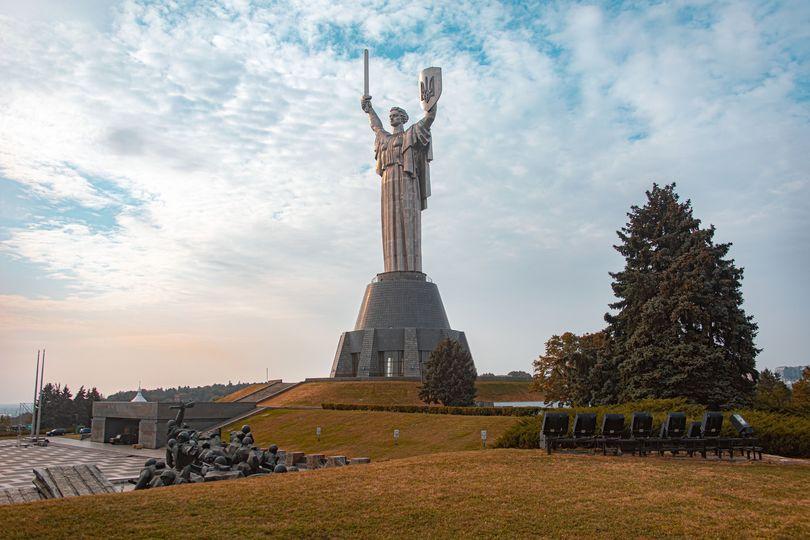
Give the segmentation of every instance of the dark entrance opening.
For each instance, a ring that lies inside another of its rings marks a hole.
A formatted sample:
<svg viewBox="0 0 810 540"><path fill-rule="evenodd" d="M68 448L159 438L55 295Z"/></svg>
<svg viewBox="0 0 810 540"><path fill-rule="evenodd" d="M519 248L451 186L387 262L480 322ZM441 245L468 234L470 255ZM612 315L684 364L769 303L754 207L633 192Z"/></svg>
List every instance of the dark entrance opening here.
<svg viewBox="0 0 810 540"><path fill-rule="evenodd" d="M110 442L116 444L134 444L138 443L139 429L139 425L140 421L138 419L120 418L108 418L106 419L105 432L106 442Z"/></svg>

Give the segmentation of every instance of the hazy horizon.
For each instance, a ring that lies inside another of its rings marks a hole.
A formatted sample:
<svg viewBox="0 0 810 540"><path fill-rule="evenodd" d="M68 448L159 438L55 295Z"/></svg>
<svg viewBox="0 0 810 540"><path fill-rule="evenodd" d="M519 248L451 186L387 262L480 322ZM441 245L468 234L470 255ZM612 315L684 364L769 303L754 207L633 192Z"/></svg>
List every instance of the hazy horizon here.
<svg viewBox="0 0 810 540"><path fill-rule="evenodd" d="M382 269L379 178L373 171L373 136L361 108L363 47L370 48L372 102L379 113L397 104L419 119L417 75L425 67L442 66L443 90L434 127L433 194L422 217L424 271L438 284L452 328L465 331L479 372L527 371L551 334L599 331L612 296L608 272L621 269L624 260L611 248L632 204L642 204L652 184L676 182L681 199L691 199L696 217L717 227L715 241L734 243L729 255L744 269L745 310L759 323L757 368L810 364L801 339L810 322L810 153L810 2L534 3L481 2L271 3L232 0L179 3L173 8L134 1L19 2L0 0L0 396L0 401L30 400L37 349L47 348L46 381L97 387L105 395L126 389L201 385L272 378L295 381L328 375L341 332L352 329L366 284Z"/></svg>

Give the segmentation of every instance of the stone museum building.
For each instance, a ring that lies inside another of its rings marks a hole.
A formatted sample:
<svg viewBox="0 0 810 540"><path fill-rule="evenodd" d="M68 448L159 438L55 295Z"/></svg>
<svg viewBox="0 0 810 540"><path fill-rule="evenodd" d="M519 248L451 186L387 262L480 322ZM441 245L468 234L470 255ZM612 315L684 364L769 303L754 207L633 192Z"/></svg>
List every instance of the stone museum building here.
<svg viewBox="0 0 810 540"><path fill-rule="evenodd" d="M159 448L166 445L167 422L176 417L177 411L173 409L178 404L171 402L119 402L97 401L93 403L91 438L93 442L108 442L112 438L120 434L133 435L135 441L147 448ZM186 410L184 421L193 430L203 430L252 410L257 406L252 402L201 402Z"/></svg>

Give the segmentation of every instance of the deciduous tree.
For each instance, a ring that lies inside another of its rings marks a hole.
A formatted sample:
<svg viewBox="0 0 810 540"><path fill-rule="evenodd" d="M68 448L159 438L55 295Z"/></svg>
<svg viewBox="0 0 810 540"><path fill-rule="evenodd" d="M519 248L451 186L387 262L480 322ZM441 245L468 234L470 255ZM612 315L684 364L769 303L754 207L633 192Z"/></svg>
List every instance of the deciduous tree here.
<svg viewBox="0 0 810 540"><path fill-rule="evenodd" d="M759 378L757 383L755 399L754 403L756 407L765 409L782 408L788 405L791 399L791 391L778 374L772 372L767 368L759 374Z"/></svg>
<svg viewBox="0 0 810 540"><path fill-rule="evenodd" d="M793 383L792 390L792 404L804 407L810 407L810 366L803 368L801 379Z"/></svg>
<svg viewBox="0 0 810 540"><path fill-rule="evenodd" d="M554 335L545 343L545 354L534 361L534 388L543 393L545 402L562 402L577 405L587 405L596 401L601 386L597 376L600 372L596 367L601 362L607 345L606 336L603 332L578 336L570 332L566 332L561 335Z"/></svg>

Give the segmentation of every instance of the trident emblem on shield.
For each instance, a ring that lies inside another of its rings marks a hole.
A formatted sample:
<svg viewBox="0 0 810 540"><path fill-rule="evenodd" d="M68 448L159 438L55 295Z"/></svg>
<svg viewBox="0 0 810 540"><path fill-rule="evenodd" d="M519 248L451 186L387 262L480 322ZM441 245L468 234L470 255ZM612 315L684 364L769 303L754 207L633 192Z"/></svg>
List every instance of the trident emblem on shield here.
<svg viewBox="0 0 810 540"><path fill-rule="evenodd" d="M426 112L434 107L442 93L442 83L441 68L437 67L430 67L421 71L419 77L420 101L423 108Z"/></svg>

